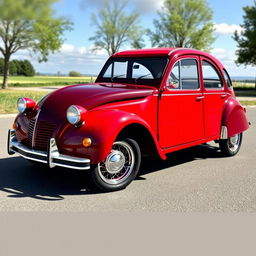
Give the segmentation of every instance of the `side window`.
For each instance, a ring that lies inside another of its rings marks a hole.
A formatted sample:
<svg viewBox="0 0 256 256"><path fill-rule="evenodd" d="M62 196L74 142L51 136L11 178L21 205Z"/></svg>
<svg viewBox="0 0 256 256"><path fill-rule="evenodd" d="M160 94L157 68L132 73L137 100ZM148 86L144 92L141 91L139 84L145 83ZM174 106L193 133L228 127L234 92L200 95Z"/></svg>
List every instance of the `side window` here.
<svg viewBox="0 0 256 256"><path fill-rule="evenodd" d="M168 82L169 82L169 89L182 89L186 90L193 89L198 89L199 87L198 68L197 61L194 59L182 59L175 64L170 74Z"/></svg>
<svg viewBox="0 0 256 256"><path fill-rule="evenodd" d="M226 81L226 83L230 89L232 86L232 82L230 78L230 77L225 69L223 69L223 73Z"/></svg>
<svg viewBox="0 0 256 256"><path fill-rule="evenodd" d="M197 65L197 61L194 59L185 59L181 60L181 68L180 72L182 87L182 89L198 89L199 87L198 70Z"/></svg>
<svg viewBox="0 0 256 256"><path fill-rule="evenodd" d="M204 83L204 87L208 89L219 89L223 88L223 85L220 77L215 67L210 63L204 60L203 60L202 64L203 78Z"/></svg>

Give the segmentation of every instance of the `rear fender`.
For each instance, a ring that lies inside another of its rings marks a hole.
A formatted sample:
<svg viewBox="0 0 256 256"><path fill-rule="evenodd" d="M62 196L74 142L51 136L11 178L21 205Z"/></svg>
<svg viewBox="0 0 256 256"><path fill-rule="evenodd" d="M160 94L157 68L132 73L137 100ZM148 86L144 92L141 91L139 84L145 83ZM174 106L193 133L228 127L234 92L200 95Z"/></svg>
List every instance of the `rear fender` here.
<svg viewBox="0 0 256 256"><path fill-rule="evenodd" d="M245 107L244 109L236 98L232 97L225 102L222 120L222 124L221 139L226 139L242 132L243 132L249 128L249 124L246 116L246 112Z"/></svg>

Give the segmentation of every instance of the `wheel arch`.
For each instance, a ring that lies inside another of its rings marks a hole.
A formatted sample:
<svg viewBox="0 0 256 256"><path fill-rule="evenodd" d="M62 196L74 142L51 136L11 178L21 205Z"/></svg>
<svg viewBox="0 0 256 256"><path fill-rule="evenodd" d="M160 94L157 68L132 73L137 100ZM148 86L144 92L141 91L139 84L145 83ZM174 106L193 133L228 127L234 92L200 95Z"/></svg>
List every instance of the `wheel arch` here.
<svg viewBox="0 0 256 256"><path fill-rule="evenodd" d="M116 139L116 140L120 140L125 138L128 137L133 139L136 140L139 145L141 149L141 152L143 156L160 156L162 159L161 153L158 151L160 150L157 146L156 142L153 137L151 133L145 126L141 124L136 122L137 123L131 123L124 127L123 128L118 135Z"/></svg>

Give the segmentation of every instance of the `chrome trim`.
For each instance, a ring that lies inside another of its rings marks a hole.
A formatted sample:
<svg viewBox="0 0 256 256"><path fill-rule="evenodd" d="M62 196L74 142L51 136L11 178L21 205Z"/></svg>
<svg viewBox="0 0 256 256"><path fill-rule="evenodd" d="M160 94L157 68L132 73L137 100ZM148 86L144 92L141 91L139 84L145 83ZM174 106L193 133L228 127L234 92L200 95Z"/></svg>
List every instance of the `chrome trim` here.
<svg viewBox="0 0 256 256"><path fill-rule="evenodd" d="M53 163L53 159L58 157L59 155L59 154L56 142L54 138L51 138L49 142L48 156L47 158L48 162L48 166L51 168L55 167L56 166L54 162Z"/></svg>
<svg viewBox="0 0 256 256"><path fill-rule="evenodd" d="M194 95L195 96L202 95L202 93L178 93L180 94L177 93L175 94L161 94L161 96L190 96ZM159 96L157 95L152 95L155 96Z"/></svg>
<svg viewBox="0 0 256 256"><path fill-rule="evenodd" d="M9 155L11 155L15 154L15 150L14 152L11 148L11 143L13 139L15 136L15 131L13 129L9 129L8 134L8 139L7 150Z"/></svg>
<svg viewBox="0 0 256 256"><path fill-rule="evenodd" d="M20 142L16 139L15 135L14 130L9 130L8 139L8 153L11 154L17 153L21 156L26 159L43 163L48 164L49 167L52 168L56 166L80 170L86 170L90 169L90 159L74 157L62 154L60 154L57 147L56 140L53 138L50 139L48 153L47 152L31 149L25 146Z"/></svg>
<svg viewBox="0 0 256 256"><path fill-rule="evenodd" d="M222 126L221 129L221 134L220 139L228 139L228 134L227 127L226 126Z"/></svg>

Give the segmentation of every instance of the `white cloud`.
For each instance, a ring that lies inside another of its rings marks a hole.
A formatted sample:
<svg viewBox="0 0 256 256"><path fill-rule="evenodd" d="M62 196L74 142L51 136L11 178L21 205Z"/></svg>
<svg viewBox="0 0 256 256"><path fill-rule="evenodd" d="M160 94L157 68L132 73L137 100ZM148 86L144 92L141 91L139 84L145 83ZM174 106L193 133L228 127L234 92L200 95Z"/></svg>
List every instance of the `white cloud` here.
<svg viewBox="0 0 256 256"><path fill-rule="evenodd" d="M255 75L255 67L253 67L249 65L247 67L243 65L239 65L239 67L235 62L236 58L235 50L231 50L222 48L214 48L211 52L212 55L216 58L222 63L229 73L231 77L245 77L243 76L254 77Z"/></svg>
<svg viewBox="0 0 256 256"><path fill-rule="evenodd" d="M219 24L214 24L214 29L215 29L214 33L217 35L230 35L234 34L235 31L238 31L240 33L242 31L242 27L238 25L234 24L221 23Z"/></svg>
<svg viewBox="0 0 256 256"><path fill-rule="evenodd" d="M94 52L92 51L93 47L77 47L73 45L69 44L63 44L59 52L54 54L50 54L46 63L38 63L37 56L31 54L27 51L20 51L13 55L12 59L29 59L34 66L37 72L46 73L56 73L59 71L64 74L67 74L70 70L75 70L84 74L89 74L97 75L108 57L104 50L98 50Z"/></svg>

